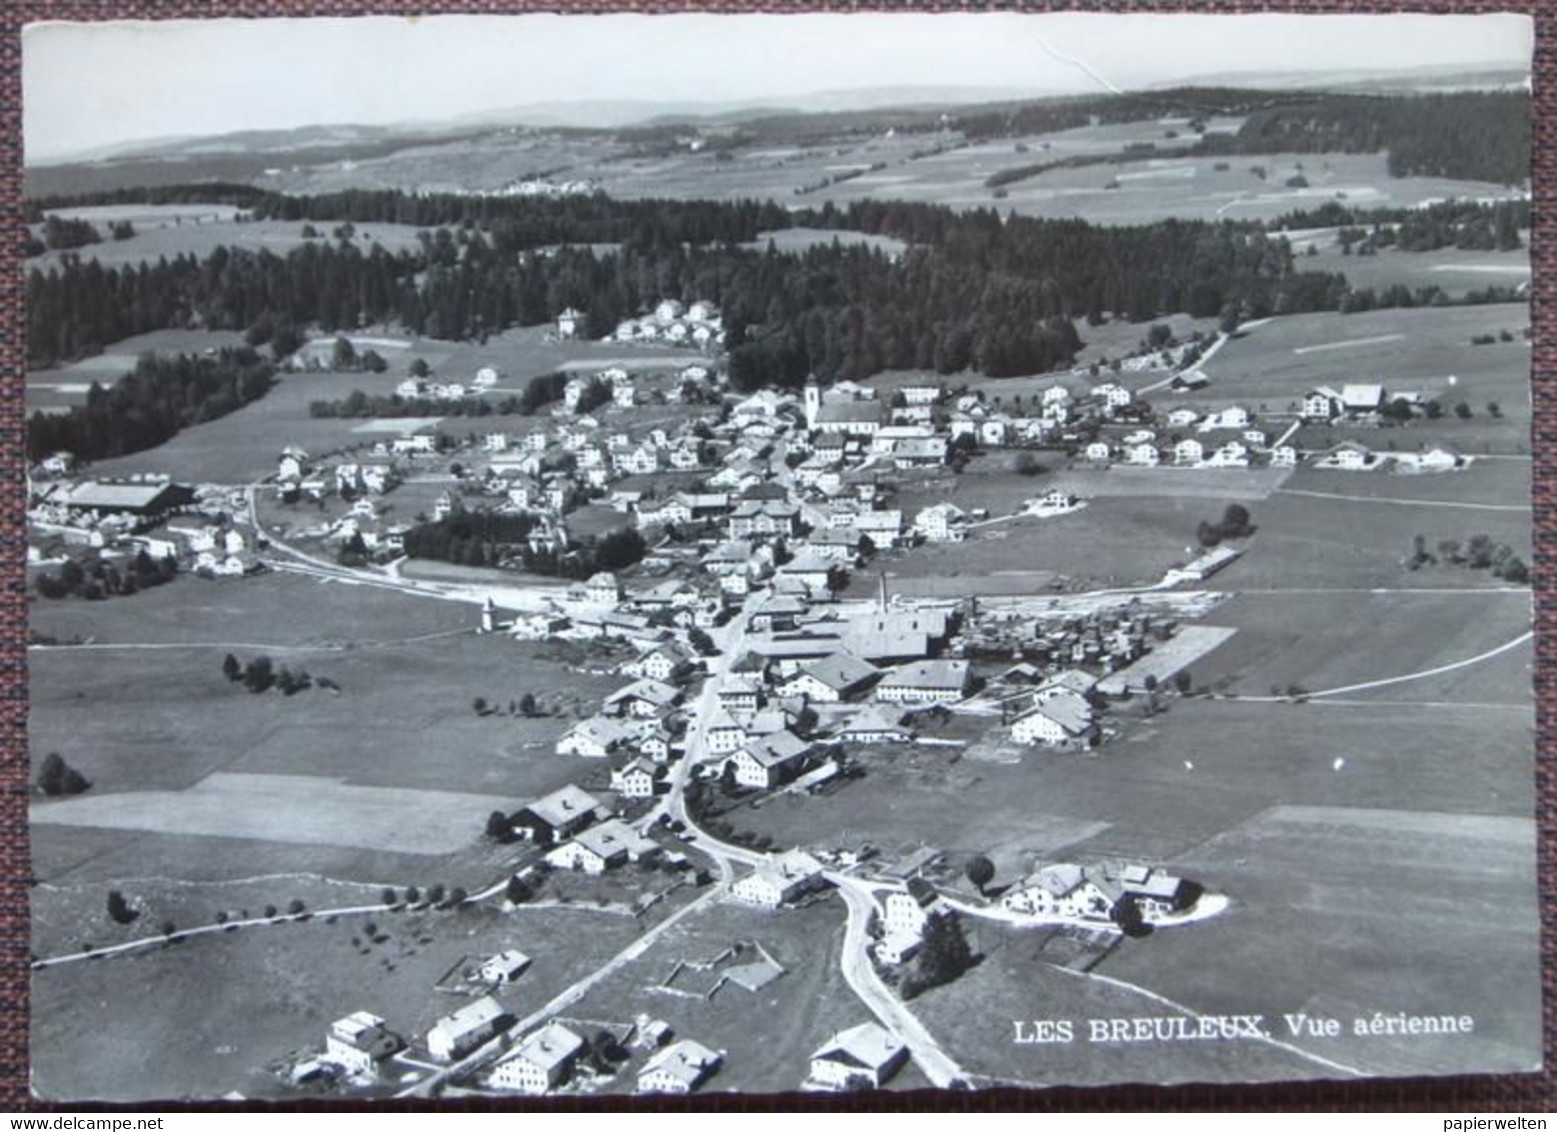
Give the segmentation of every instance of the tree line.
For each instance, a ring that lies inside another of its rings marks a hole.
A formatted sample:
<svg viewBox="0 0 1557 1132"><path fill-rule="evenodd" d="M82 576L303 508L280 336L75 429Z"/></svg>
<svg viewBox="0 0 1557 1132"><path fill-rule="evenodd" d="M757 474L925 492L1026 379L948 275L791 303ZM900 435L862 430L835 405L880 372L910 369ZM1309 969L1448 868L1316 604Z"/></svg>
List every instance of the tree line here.
<svg viewBox="0 0 1557 1132"><path fill-rule="evenodd" d="M186 427L219 418L263 396L274 384L274 366L248 347L226 348L213 355L142 356L133 370L107 390L94 381L84 403L63 414L34 413L28 425L29 458L35 462L58 450L70 451L82 460L93 461L140 451L160 445Z"/></svg>

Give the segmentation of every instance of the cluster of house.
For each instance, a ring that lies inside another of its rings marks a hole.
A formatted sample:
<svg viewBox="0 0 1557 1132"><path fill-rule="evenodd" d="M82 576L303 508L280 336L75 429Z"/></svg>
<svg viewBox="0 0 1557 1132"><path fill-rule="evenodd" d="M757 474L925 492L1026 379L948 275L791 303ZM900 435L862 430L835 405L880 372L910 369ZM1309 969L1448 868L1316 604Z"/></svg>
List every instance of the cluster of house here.
<svg viewBox="0 0 1557 1132"><path fill-rule="evenodd" d="M560 198L572 196L588 196L596 191L595 183L586 179L555 181L536 178L524 178L509 183L496 190L488 191L473 190L473 195L488 195L498 197L543 198Z"/></svg>
<svg viewBox="0 0 1557 1132"><path fill-rule="evenodd" d="M1121 902L1129 902L1147 923L1185 911L1194 904L1194 890L1182 878L1146 865L1132 864L1118 868L1090 867L1069 863L1056 863L1040 867L1004 892L1000 903L1007 911L1038 919L1055 919L1115 923Z"/></svg>
<svg viewBox="0 0 1557 1132"><path fill-rule="evenodd" d="M569 1081L592 1047L579 1031L582 1027L554 1018L514 1040L485 1073L484 1082L489 1089L539 1096L553 1092ZM642 1025L632 1027L636 1044L651 1051L636 1075L636 1089L642 1093L689 1094L716 1074L724 1062L724 1055L693 1039L672 1040L673 1034L665 1022L644 1020ZM426 1043L429 1053L439 1061L450 1062L466 1056L509 1031L515 1020L494 997L483 997L442 1018L427 1032Z"/></svg>
<svg viewBox="0 0 1557 1132"><path fill-rule="evenodd" d="M723 345L725 337L721 313L713 303L701 300L686 304L674 299L666 299L659 302L651 313L639 318L623 320L605 340L617 342L655 342L715 349ZM570 337L577 333L581 323L579 312L570 310L558 317L558 336ZM564 332L564 323L571 323L572 331Z"/></svg>
<svg viewBox="0 0 1557 1132"><path fill-rule="evenodd" d="M621 366L612 366L591 374L579 374L569 379L563 389L563 406L566 413L578 413L588 389L596 382L609 393L611 402L618 408L631 408L651 395L662 396L665 402L674 404L705 395L718 379L714 370L700 363L692 363L669 371L655 370L632 372Z"/></svg>
<svg viewBox="0 0 1557 1132"><path fill-rule="evenodd" d="M397 396L411 400L459 401L491 389L499 380L499 373L493 367L482 367L477 371L469 385L459 382L444 382L427 377L411 376L400 383L395 390Z"/></svg>
<svg viewBox="0 0 1557 1132"><path fill-rule="evenodd" d="M513 1040L483 1076L489 1089L535 1096L553 1093L568 1083L592 1050L579 1025L555 1018ZM805 1089L848 1090L881 1087L901 1068L908 1056L907 1046L878 1024L869 1022L834 1033L811 1054ZM644 1017L631 1027L631 1045L647 1054L635 1075L635 1089L640 1094L689 1095L705 1085L723 1068L726 1054L692 1038L677 1038L665 1022ZM294 1080L329 1065L353 1085L368 1085L382 1078L385 1066L408 1048L405 1039L388 1029L384 1019L364 1010L335 1021L326 1033L323 1055L294 1072ZM427 1053L445 1064L458 1060L510 1032L516 1020L495 997L484 996L437 1020L424 1037Z"/></svg>

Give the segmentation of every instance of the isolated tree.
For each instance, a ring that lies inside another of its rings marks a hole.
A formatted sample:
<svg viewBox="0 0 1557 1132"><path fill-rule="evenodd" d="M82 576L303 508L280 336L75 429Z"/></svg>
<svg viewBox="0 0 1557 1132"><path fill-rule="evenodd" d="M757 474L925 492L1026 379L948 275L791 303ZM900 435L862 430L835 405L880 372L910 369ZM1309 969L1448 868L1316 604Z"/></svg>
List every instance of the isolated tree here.
<svg viewBox="0 0 1557 1132"><path fill-rule="evenodd" d="M512 832L512 826L506 814L500 810L494 810L490 814L486 824L486 837L499 842L505 842L510 839Z"/></svg>
<svg viewBox="0 0 1557 1132"><path fill-rule="evenodd" d="M426 895L427 900L434 904L439 904L445 899L445 887L441 884L435 884L429 888Z"/></svg>
<svg viewBox="0 0 1557 1132"><path fill-rule="evenodd" d="M531 693L527 692L521 696L518 705L519 713L526 717L532 717L538 712L538 705L535 696Z"/></svg>
<svg viewBox="0 0 1557 1132"><path fill-rule="evenodd" d="M222 665L222 670L228 681L237 682L243 678L243 668L241 662L230 652L224 659Z"/></svg>
<svg viewBox="0 0 1557 1132"><path fill-rule="evenodd" d="M1497 401L1489 401L1486 406L1486 410L1489 416L1493 417L1494 419L1501 418L1502 412L1500 405Z"/></svg>
<svg viewBox="0 0 1557 1132"><path fill-rule="evenodd" d="M1221 531L1224 537L1236 538L1246 536L1250 530L1251 515L1245 506L1235 503L1227 505L1221 524Z"/></svg>
<svg viewBox="0 0 1557 1132"><path fill-rule="evenodd" d="M431 368L425 359L418 357L412 361L409 367L409 371L412 376L419 378L426 378L431 372Z"/></svg>
<svg viewBox="0 0 1557 1132"><path fill-rule="evenodd" d="M1517 556L1511 556L1505 562L1502 569L1502 577L1506 581L1519 585L1528 583L1530 579L1529 569L1523 560Z"/></svg>
<svg viewBox="0 0 1557 1132"><path fill-rule="evenodd" d="M459 907L467 901L468 897L468 892L463 887L455 886L450 889L447 902L450 907L455 908Z"/></svg>
<svg viewBox="0 0 1557 1132"><path fill-rule="evenodd" d="M292 915L300 915L305 911L306 905L301 899L293 899L288 906L288 913Z"/></svg>
<svg viewBox="0 0 1557 1132"><path fill-rule="evenodd" d="M486 714L488 707L487 701L483 697L477 696L472 700L472 708L476 715L482 715Z"/></svg>
<svg viewBox="0 0 1557 1132"><path fill-rule="evenodd" d="M965 867L965 874L970 882L983 894L987 885L993 880L996 873L995 866L985 855L974 855L967 863Z"/></svg>
<svg viewBox="0 0 1557 1132"><path fill-rule="evenodd" d="M1177 690L1182 694L1188 694L1192 686L1192 677L1190 672L1187 668L1181 670L1174 675L1174 684Z"/></svg>
<svg viewBox="0 0 1557 1132"><path fill-rule="evenodd" d="M513 904L522 904L533 898L533 893L529 886L519 875L515 874L509 880L505 894L507 900Z"/></svg>
<svg viewBox="0 0 1557 1132"><path fill-rule="evenodd" d="M262 693L270 689L275 681L273 663L269 657L263 656L250 661L244 671L244 682L250 692L256 694Z"/></svg>
<svg viewBox="0 0 1557 1132"><path fill-rule="evenodd" d="M173 921L167 920L162 923L161 927L161 931L164 937L170 937L174 935L177 929Z"/></svg>
<svg viewBox="0 0 1557 1132"><path fill-rule="evenodd" d="M392 906L398 902L398 897L396 891L393 887L385 887L381 893L381 901L386 906Z"/></svg>
<svg viewBox="0 0 1557 1132"><path fill-rule="evenodd" d="M1454 412L1457 418L1463 420L1467 420L1471 418L1473 414L1471 407L1466 402L1462 401L1454 405Z"/></svg>
<svg viewBox="0 0 1557 1132"><path fill-rule="evenodd" d="M338 336L334 342L332 350L332 369L339 371L352 368L358 362L355 348L349 339L344 336Z"/></svg>

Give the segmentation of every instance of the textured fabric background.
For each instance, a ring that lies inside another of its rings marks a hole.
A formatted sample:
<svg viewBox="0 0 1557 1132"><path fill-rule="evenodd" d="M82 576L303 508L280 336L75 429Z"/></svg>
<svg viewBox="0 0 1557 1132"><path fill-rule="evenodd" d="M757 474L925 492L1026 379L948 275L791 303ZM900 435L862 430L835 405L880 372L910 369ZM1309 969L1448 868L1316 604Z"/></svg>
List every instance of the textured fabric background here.
<svg viewBox="0 0 1557 1132"><path fill-rule="evenodd" d="M766 1097L711 1095L686 1101L603 1098L598 1101L461 1101L383 1106L409 1108L547 1110L656 1108L763 1111L781 1108L863 1110L936 1108L954 1111L1030 1110L1549 1110L1554 1098L1557 971L1553 933L1557 909L1553 820L1557 805L1554 645L1557 526L1557 397L1551 370L1557 365L1557 329L1551 322L1557 290L1557 219L1552 212L1557 162L1557 1L1452 0L1393 3L1364 0L1278 0L1262 3L1193 2L941 3L738 2L676 3L659 0L590 0L562 3L432 0L423 4L340 0L166 0L0 0L0 207L5 217L0 266L0 590L0 1111L53 1107L32 1103L28 1089L28 922L26 598L25 590L23 297L20 252L24 232L18 209L21 181L21 27L33 21L393 14L571 12L1016 11L1074 10L1174 12L1527 12L1537 19L1535 66L1533 351L1537 624L1538 761L1536 790L1542 911L1546 1071L1540 1075L1328 1082L1304 1085L1144 1087ZM316 1108L320 1105L255 1106L259 1108ZM340 1109L375 1107L349 1103L330 1106Z"/></svg>

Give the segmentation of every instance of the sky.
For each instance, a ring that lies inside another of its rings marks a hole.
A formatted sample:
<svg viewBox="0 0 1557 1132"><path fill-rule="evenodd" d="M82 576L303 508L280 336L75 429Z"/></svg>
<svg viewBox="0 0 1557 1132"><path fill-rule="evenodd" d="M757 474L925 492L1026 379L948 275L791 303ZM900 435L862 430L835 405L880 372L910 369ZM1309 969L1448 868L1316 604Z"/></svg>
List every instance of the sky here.
<svg viewBox="0 0 1557 1132"><path fill-rule="evenodd" d="M1427 66L1529 68L1534 25L1523 15L1390 15L946 14L468 16L156 21L29 25L23 39L23 110L26 159L47 160L128 141L308 125L432 122L537 103L615 101L745 103L830 91L909 86L1001 88L1036 93L1078 93L1142 87L1227 72L1368 71Z"/></svg>

